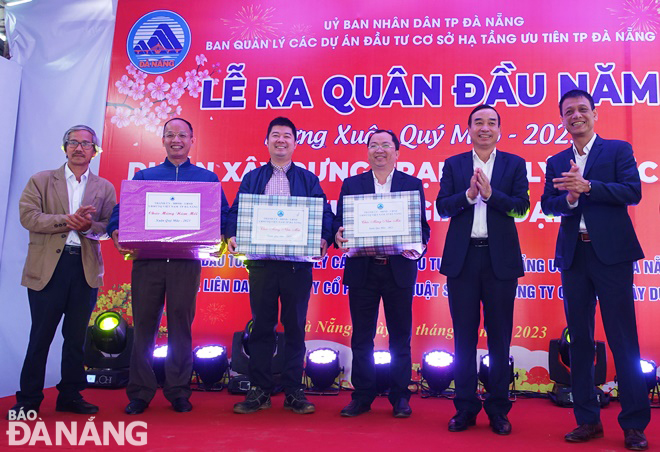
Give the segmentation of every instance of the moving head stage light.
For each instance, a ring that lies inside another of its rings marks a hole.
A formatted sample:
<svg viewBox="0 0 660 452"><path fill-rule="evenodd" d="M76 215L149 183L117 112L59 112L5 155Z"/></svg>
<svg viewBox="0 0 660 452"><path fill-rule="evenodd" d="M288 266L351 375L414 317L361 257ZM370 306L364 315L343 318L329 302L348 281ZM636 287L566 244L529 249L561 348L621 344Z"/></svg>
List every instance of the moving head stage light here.
<svg viewBox="0 0 660 452"><path fill-rule="evenodd" d="M551 400L560 407L572 407L571 379L570 370L570 352L569 350L571 338L568 328L565 327L559 339L550 340L549 347L548 360L549 378L555 382L552 392L548 393ZM605 343L601 341L595 341L595 363L594 382L596 386L604 384L606 380L606 352ZM604 394L598 387L596 393L602 407L606 406L609 402L609 395Z"/></svg>
<svg viewBox="0 0 660 452"><path fill-rule="evenodd" d="M86 368L87 383L91 387L119 388L127 386L129 375L128 371L133 341L133 328L129 326L121 314L115 311L107 311L98 315L93 325L87 328L86 338L84 348L84 361Z"/></svg>

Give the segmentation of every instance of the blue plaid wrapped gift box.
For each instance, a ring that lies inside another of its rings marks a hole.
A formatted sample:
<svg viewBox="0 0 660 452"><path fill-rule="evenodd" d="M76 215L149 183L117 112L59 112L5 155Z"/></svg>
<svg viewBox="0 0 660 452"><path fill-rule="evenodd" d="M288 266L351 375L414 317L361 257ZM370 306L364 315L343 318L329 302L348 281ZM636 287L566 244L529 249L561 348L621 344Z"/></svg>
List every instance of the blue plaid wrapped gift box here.
<svg viewBox="0 0 660 452"><path fill-rule="evenodd" d="M311 262L319 260L323 212L323 199L316 197L305 197L274 195L263 195L240 193L236 235L237 251L248 259L278 260Z"/></svg>
<svg viewBox="0 0 660 452"><path fill-rule="evenodd" d="M418 191L402 191L389 193L371 194L347 195L343 197L343 212L344 238L349 239L342 247L349 248L348 257L397 255L406 250L415 250L421 254L423 250L422 240L420 195Z"/></svg>

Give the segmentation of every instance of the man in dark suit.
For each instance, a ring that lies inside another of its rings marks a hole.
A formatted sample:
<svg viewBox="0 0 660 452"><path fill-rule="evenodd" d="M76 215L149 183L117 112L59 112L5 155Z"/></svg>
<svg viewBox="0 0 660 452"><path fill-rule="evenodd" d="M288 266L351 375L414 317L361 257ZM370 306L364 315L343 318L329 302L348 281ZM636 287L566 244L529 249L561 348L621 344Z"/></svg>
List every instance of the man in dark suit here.
<svg viewBox="0 0 660 452"><path fill-rule="evenodd" d="M489 392L483 406L490 420L490 425L495 433L505 435L510 433L511 425L506 416L512 406L508 396L508 387L510 382L509 353L513 324L513 310L518 278L524 275L521 253L514 217L524 215L529 207L528 183L525 162L521 157L495 149L500 135L500 116L492 106L480 105L473 110L468 118L469 133L474 150L448 158L445 162L436 204L441 217L451 217L439 272L446 275L450 310L453 322L455 350L454 378L456 395L454 402L457 412L449 423L449 431L456 432L464 430L475 423L482 404L475 393L477 384L476 351L480 318L480 301L483 307L489 354Z"/></svg>
<svg viewBox="0 0 660 452"><path fill-rule="evenodd" d="M352 367L352 382L355 389L352 395L352 400L341 412L342 416L353 417L370 410L370 406L377 394L374 357L373 353L379 306L382 297L388 331L391 358L389 399L393 406L394 417L406 418L411 415L409 386L411 371L411 354L410 347L412 324L412 302L417 273L417 261L422 255L415 250L405 250L400 255L369 257L350 257L346 259L343 283L349 287L349 301L353 330L351 345L353 354ZM430 228L426 219L425 200L422 181L395 169L399 153L399 140L391 131L377 130L368 139L368 159L372 170L344 180L341 190L333 229L337 246L347 241L343 236L343 196L348 195L418 190L420 194L421 210L422 240L425 246L430 237Z"/></svg>
<svg viewBox="0 0 660 452"><path fill-rule="evenodd" d="M104 270L99 241L105 234L105 229L116 201L115 190L110 182L89 171L89 163L98 151L98 139L93 129L83 124L68 129L63 138L63 148L68 162L58 169L38 173L31 177L19 199L20 222L29 232L30 240L21 284L27 287L32 323L28 347L20 378L20 389L16 394L17 404L11 409L16 413L21 410L37 412L44 397L43 390L48 351L59 324L63 316L62 333L63 337L61 379L57 386L59 392L55 410L83 414L95 414L99 408L85 401L80 393L87 385L83 363L84 357L83 349L87 325L96 301L98 288L103 282Z"/></svg>
<svg viewBox="0 0 660 452"><path fill-rule="evenodd" d="M550 158L547 163L545 189L541 201L543 212L547 215L561 215L561 224L557 241L555 263L561 269L565 310L570 336L571 375L575 417L579 426L564 437L568 442L581 442L604 436L599 414L600 408L594 386L594 321L597 296L600 301L603 324L615 361L622 410L619 416L619 422L624 431L626 448L633 450L643 450L649 447L643 432L650 420L650 410L647 390L641 370L633 296L633 262L644 257L626 207L641 201L641 184L631 145L622 141L601 139L594 131L594 125L599 117L590 93L580 90L572 90L563 95L559 104L563 125L573 138L573 146Z"/></svg>

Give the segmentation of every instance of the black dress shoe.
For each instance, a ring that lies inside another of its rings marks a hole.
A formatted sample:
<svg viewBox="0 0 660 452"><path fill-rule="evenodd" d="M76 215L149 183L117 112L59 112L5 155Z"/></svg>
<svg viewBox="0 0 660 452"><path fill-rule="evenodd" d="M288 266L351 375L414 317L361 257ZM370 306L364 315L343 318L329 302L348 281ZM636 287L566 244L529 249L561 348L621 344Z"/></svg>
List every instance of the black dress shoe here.
<svg viewBox="0 0 660 452"><path fill-rule="evenodd" d="M501 414L490 417L490 426L493 432L500 435L508 435L511 433L512 427L506 415Z"/></svg>
<svg viewBox="0 0 660 452"><path fill-rule="evenodd" d="M71 400L67 402L56 402L56 411L63 412L69 412L79 414L96 414L99 410L98 406L92 404L85 401L85 400L81 398L79 399Z"/></svg>
<svg viewBox="0 0 660 452"><path fill-rule="evenodd" d="M133 399L128 404L125 409L125 413L129 415L135 415L140 414L144 412L148 406L147 402L141 399Z"/></svg>
<svg viewBox="0 0 660 452"><path fill-rule="evenodd" d="M634 450L639 451L648 449L648 442L644 433L642 430L634 429L624 429L625 447L629 450Z"/></svg>
<svg viewBox="0 0 660 452"><path fill-rule="evenodd" d="M180 397L175 399L172 403L172 408L173 406L174 411L182 413L185 412L189 412L191 411L193 407L191 403L187 398L183 397Z"/></svg>
<svg viewBox="0 0 660 452"><path fill-rule="evenodd" d="M602 424L600 422L596 424L582 424L580 425L572 431L565 435L565 440L569 442L585 442L591 439L600 438L604 436Z"/></svg>
<svg viewBox="0 0 660 452"><path fill-rule="evenodd" d="M466 430L470 426L476 425L476 416L466 411L459 411L454 415L449 422L448 427L449 432L458 432Z"/></svg>
<svg viewBox="0 0 660 452"><path fill-rule="evenodd" d="M407 418L411 416L412 410L407 399L401 397L396 403L393 408L393 416L396 418Z"/></svg>
<svg viewBox="0 0 660 452"><path fill-rule="evenodd" d="M19 415L21 417L21 421L26 419L28 412L33 411L38 415L39 408L39 404L34 404L23 402L19 402L14 405L8 412L7 416L7 420L18 420ZM23 414L19 414L22 410Z"/></svg>
<svg viewBox="0 0 660 452"><path fill-rule="evenodd" d="M352 400L350 403L341 410L340 415L343 417L355 417L366 412L370 411L370 405L367 405L356 400Z"/></svg>

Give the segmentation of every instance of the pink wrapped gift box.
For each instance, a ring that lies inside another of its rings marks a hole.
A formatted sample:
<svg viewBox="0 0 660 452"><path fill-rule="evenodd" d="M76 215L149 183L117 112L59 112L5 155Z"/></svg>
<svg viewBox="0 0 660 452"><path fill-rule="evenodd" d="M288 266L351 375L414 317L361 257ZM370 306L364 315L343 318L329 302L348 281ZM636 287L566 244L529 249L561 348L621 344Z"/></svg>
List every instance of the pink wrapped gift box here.
<svg viewBox="0 0 660 452"><path fill-rule="evenodd" d="M208 259L211 252L218 250L221 242L221 184L217 182L167 181L141 180L130 181L124 180L121 185L119 225L119 242L122 247L136 251L135 259L160 259L164 258L185 259Z"/></svg>

